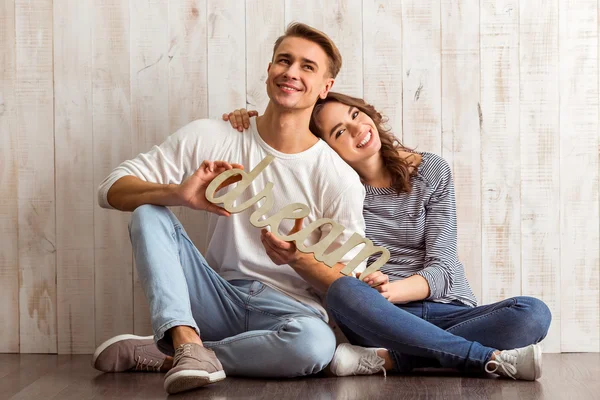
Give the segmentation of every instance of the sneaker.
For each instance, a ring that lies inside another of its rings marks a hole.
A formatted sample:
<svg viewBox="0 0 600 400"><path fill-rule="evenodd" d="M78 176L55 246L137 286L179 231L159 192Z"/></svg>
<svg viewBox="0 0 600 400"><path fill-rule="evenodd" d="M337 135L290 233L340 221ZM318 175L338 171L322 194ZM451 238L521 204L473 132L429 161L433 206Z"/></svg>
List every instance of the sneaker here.
<svg viewBox="0 0 600 400"><path fill-rule="evenodd" d="M199 344L191 343L187 343L179 346L176 350L173 363L173 366L165 376L164 387L167 392L171 394L193 389L225 379L226 375L220 362L213 351L205 348Z"/></svg>
<svg viewBox="0 0 600 400"><path fill-rule="evenodd" d="M366 348L353 345L346 343L338 345L329 367L331 373L337 376L364 375L371 375L383 371L384 376L386 376L386 371L384 367L385 360L377 355L378 348Z"/></svg>
<svg viewBox="0 0 600 400"><path fill-rule="evenodd" d="M152 336L143 337L129 334L125 334L116 336L104 342L96 350L92 359L92 366L96 369L105 372L144 371L150 371L159 372L165 360L166 356L160 352L155 343Z"/></svg>
<svg viewBox="0 0 600 400"><path fill-rule="evenodd" d="M497 355L495 360L488 361L485 365L485 371L489 373L494 373L504 377L509 377L514 379L534 381L541 377L542 359L542 355L541 346L534 344L526 347L510 350L501 351L499 355Z"/></svg>

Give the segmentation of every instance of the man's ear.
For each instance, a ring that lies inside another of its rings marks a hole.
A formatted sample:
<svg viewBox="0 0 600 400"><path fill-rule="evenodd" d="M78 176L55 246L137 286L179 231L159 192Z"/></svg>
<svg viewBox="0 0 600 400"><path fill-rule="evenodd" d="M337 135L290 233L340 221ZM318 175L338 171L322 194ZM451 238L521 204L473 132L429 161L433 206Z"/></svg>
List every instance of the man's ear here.
<svg viewBox="0 0 600 400"><path fill-rule="evenodd" d="M268 80L268 76L271 66L272 66L272 62L269 62L267 69L267 79L266 77L265 82L266 84Z"/></svg>
<svg viewBox="0 0 600 400"><path fill-rule="evenodd" d="M335 79L333 78L328 78L322 91L320 92L319 96L321 99L325 99L333 86Z"/></svg>

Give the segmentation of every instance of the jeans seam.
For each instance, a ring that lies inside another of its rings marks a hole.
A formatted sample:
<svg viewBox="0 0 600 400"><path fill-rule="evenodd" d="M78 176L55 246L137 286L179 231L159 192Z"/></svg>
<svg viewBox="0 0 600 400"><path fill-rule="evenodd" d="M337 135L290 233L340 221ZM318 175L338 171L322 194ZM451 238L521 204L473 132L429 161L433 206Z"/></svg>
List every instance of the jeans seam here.
<svg viewBox="0 0 600 400"><path fill-rule="evenodd" d="M263 292L266 288L266 285L262 284L262 281L261 283L263 286L258 290L250 295L248 296L250 297L254 297L258 295Z"/></svg>
<svg viewBox="0 0 600 400"><path fill-rule="evenodd" d="M224 344L228 345L239 341L264 336L275 334L279 334L279 331L268 331L270 332L265 332L254 334L250 334L240 338L235 338L231 337L218 341L213 341L209 343L205 343L207 348L212 348L218 346L224 345ZM243 332L246 333L248 332Z"/></svg>
<svg viewBox="0 0 600 400"><path fill-rule="evenodd" d="M207 347L210 348L221 345L226 344L231 344L243 340L248 339L275 334L276 335L280 334L285 324L280 326L277 330L272 330L267 332L263 332L254 334L250 334L240 338L234 338L230 337L219 341L211 341L209 346L207 343ZM322 322L321 320L315 317L304 315L299 315L303 317L314 318L317 320ZM288 323L295 320L292 318L288 317L280 319L288 319ZM251 331L247 331L246 333Z"/></svg>
<svg viewBox="0 0 600 400"><path fill-rule="evenodd" d="M398 340L381 334L373 331L366 327L347 318L343 316L336 310L330 307L330 311L336 316L336 319L345 319L352 322L352 324L356 325L375 335L381 337L385 339L394 341L397 343L404 345L421 349L449 356L456 357L466 362L467 358L450 353L447 353L443 351L436 350L414 345L406 344L408 343L398 341ZM347 326L349 324L343 324Z"/></svg>
<svg viewBox="0 0 600 400"><path fill-rule="evenodd" d="M479 316L475 317L452 326L445 330L449 332L454 329L470 323L490 316L495 314L496 313L509 309L518 303L515 301L517 300L513 299L513 304L505 307L500 308Z"/></svg>

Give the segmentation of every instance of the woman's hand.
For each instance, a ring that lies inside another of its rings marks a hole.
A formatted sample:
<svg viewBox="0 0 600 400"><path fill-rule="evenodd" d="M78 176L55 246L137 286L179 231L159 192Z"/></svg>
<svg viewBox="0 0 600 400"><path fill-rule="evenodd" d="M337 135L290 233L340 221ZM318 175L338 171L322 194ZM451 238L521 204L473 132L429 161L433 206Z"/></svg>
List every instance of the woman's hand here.
<svg viewBox="0 0 600 400"><path fill-rule="evenodd" d="M222 118L225 121L229 121L232 127L240 132L241 132L245 129L248 129L250 124L249 122L249 118L258 116L258 112L255 110L251 110L249 111L243 108L235 110L228 114L223 114Z"/></svg>
<svg viewBox="0 0 600 400"><path fill-rule="evenodd" d="M391 284L390 284L388 275L384 274L379 271L377 271L370 274L363 279L363 281L373 288L377 290L384 298L391 302L392 302ZM361 274L357 272L357 278L359 278Z"/></svg>

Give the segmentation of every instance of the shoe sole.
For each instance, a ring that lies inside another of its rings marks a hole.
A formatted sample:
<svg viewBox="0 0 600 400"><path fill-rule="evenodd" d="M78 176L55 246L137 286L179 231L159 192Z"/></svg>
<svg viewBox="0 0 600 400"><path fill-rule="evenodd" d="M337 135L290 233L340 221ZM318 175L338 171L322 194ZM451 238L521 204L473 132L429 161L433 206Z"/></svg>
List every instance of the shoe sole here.
<svg viewBox="0 0 600 400"><path fill-rule="evenodd" d="M94 353L92 360L92 367L96 368L95 367L95 363L100 354L107 348L113 344L124 340L133 339L142 340L153 339L153 336L139 336L131 334L122 334L109 339L104 342L98 347Z"/></svg>
<svg viewBox="0 0 600 400"><path fill-rule="evenodd" d="M540 346L536 344L533 348L534 354L534 379L532 380L536 380L540 378L542 374L542 351L541 346Z"/></svg>
<svg viewBox="0 0 600 400"><path fill-rule="evenodd" d="M169 394L173 394L198 388L213 383L220 381L226 378L225 371L217 371L209 374L207 371L191 370L185 370L174 373L166 378L164 382L164 388Z"/></svg>

